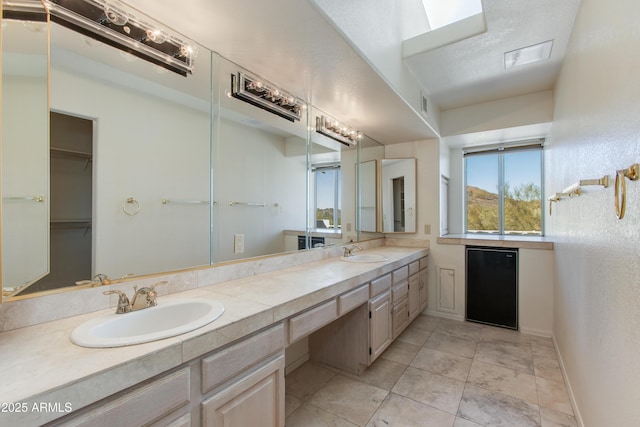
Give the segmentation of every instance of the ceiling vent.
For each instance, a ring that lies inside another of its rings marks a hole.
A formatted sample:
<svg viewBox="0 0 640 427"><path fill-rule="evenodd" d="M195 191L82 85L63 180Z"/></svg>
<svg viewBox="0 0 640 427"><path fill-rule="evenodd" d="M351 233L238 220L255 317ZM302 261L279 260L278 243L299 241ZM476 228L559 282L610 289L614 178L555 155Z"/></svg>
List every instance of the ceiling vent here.
<svg viewBox="0 0 640 427"><path fill-rule="evenodd" d="M428 116L428 100L426 96L421 92L420 95L420 105L421 103L420 111L426 116Z"/></svg>

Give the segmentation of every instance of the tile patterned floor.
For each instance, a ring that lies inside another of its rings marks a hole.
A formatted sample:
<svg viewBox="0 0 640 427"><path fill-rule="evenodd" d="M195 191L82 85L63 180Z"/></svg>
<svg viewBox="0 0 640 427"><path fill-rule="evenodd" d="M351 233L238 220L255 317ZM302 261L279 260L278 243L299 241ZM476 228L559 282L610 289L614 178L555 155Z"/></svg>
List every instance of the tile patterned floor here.
<svg viewBox="0 0 640 427"><path fill-rule="evenodd" d="M380 357L363 375L357 377L309 362L286 376L286 427L292 427L414 427L421 426L448 427L539 426L544 427L577 426L553 346L551 340L494 327L421 315L409 327Z"/></svg>

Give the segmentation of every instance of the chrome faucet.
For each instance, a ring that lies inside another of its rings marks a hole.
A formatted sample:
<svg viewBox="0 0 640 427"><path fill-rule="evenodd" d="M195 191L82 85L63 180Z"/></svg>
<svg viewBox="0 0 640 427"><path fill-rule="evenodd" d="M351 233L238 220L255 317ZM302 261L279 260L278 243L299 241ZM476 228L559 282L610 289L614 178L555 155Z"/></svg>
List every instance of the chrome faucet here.
<svg viewBox="0 0 640 427"><path fill-rule="evenodd" d="M86 285L92 285L89 287L94 287L102 285L106 285L111 283L111 281L106 274L99 273L94 276L92 280L84 280L76 281L75 284L79 286Z"/></svg>
<svg viewBox="0 0 640 427"><path fill-rule="evenodd" d="M353 256L353 252L354 252L357 250L362 250L362 248L358 246L354 245L350 246L352 247L344 247L344 253L343 257L349 257Z"/></svg>
<svg viewBox="0 0 640 427"><path fill-rule="evenodd" d="M117 290L104 291L103 295L118 294L119 296L116 312L116 314L122 314L143 309L157 305L157 293L154 288L157 286L167 284L167 281L160 281L149 287L143 287L139 289L135 285L133 299L131 302L124 292Z"/></svg>

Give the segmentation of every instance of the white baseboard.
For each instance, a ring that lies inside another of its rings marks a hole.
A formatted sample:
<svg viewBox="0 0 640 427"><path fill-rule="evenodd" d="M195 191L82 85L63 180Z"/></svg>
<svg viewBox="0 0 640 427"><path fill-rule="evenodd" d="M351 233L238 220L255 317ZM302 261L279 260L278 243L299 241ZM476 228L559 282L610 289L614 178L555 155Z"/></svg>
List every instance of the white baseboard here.
<svg viewBox="0 0 640 427"><path fill-rule="evenodd" d="M556 340L554 335L552 333L552 340L559 363L562 374L567 390L576 421L579 427L583 427L585 426L576 401L574 392L568 377L563 359Z"/></svg>
<svg viewBox="0 0 640 427"><path fill-rule="evenodd" d="M463 321L465 320L464 316L456 313L449 313L427 309L427 310L423 311L423 314L426 314L431 316L445 318L453 320Z"/></svg>
<svg viewBox="0 0 640 427"><path fill-rule="evenodd" d="M552 338L554 334L550 331L543 330L537 329L532 328L520 327L520 332L525 333L531 335L547 338ZM557 353L557 348L556 351Z"/></svg>

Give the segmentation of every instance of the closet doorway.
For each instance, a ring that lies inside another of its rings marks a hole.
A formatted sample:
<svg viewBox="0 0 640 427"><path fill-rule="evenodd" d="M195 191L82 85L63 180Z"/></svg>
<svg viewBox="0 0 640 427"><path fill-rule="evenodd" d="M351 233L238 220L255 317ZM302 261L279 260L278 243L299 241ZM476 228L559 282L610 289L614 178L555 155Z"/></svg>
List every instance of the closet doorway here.
<svg viewBox="0 0 640 427"><path fill-rule="evenodd" d="M80 279L92 279L92 225L93 153L93 121L86 119L51 111L50 116L50 273L26 289L24 293L37 292L70 286Z"/></svg>

